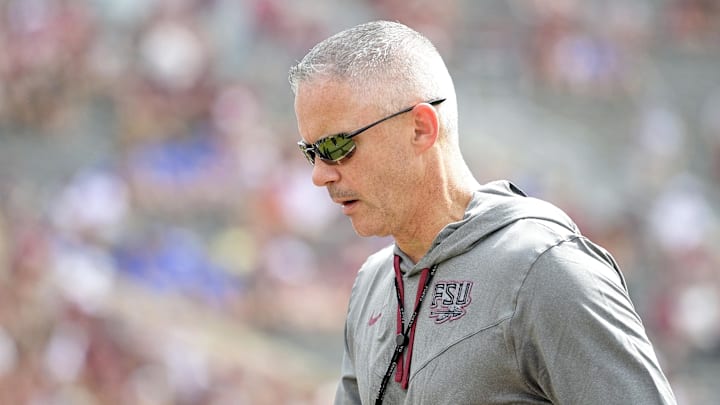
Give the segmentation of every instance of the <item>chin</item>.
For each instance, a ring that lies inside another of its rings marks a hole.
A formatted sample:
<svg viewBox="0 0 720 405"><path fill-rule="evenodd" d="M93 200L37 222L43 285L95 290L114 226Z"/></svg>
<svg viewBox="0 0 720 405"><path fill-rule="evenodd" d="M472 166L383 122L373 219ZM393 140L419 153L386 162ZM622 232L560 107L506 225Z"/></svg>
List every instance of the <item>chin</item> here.
<svg viewBox="0 0 720 405"><path fill-rule="evenodd" d="M355 221L351 221L354 230L357 235L361 237L369 237L373 236L382 237L387 236L390 234L381 228L371 226L367 224L356 223Z"/></svg>
<svg viewBox="0 0 720 405"><path fill-rule="evenodd" d="M371 232L367 231L362 228L361 228L354 226L353 227L353 228L356 234L361 237L367 237L376 236Z"/></svg>

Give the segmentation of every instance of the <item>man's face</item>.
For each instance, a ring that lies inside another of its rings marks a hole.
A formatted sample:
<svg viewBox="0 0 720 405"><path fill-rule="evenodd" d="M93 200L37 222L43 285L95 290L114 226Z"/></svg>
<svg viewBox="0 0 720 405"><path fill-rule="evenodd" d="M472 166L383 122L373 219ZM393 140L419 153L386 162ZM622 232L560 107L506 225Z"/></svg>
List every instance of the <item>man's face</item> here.
<svg viewBox="0 0 720 405"><path fill-rule="evenodd" d="M311 179L316 186L326 187L333 201L339 204L344 214L349 217L356 232L362 236L380 236L395 235L408 225L412 215L412 206L414 197L412 185L418 181L417 171L413 169L413 154L409 141L413 133L412 114L408 113L382 123L354 137L356 149L352 156L335 165L329 164L316 157ZM347 85L338 81L323 80L300 84L295 99L295 110L302 139L309 144L323 137L357 129L386 116L393 111L383 110L380 103L374 103L370 97L357 94Z"/></svg>

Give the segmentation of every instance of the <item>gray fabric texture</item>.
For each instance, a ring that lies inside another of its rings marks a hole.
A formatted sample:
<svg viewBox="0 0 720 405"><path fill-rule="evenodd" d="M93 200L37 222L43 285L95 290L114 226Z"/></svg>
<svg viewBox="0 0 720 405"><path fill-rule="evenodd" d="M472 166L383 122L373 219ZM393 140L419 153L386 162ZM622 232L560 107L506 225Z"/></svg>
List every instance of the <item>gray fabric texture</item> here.
<svg viewBox="0 0 720 405"><path fill-rule="evenodd" d="M436 264L440 265L418 315L408 390L404 390L392 379L388 385L384 404L635 404L674 404L675 400L642 323L631 302L622 273L610 254L584 237L566 214L549 203L526 196L508 181L488 183L475 192L462 220L448 225L440 232L427 254L416 265L395 246L390 246L369 257L360 270L351 293L345 330L345 351L335 404L372 404L394 349L397 309L393 280L393 257L400 254L405 288L405 314L411 314L421 270Z"/></svg>

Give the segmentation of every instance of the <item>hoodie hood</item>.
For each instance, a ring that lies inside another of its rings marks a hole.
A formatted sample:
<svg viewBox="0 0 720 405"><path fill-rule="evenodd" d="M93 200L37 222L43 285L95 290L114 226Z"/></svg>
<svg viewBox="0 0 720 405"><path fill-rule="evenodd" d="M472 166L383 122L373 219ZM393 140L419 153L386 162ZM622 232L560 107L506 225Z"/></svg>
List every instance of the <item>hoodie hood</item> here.
<svg viewBox="0 0 720 405"><path fill-rule="evenodd" d="M413 265L411 260L395 245L394 252L402 258L401 269L409 275L412 275L452 257L457 256L473 248L478 242L508 225L522 219L536 219L550 221L564 227L573 233L580 234L578 228L568 216L557 207L547 202L528 196L511 182L502 180L485 184L475 191L462 220L449 224L442 229L435 239L428 252L418 263Z"/></svg>

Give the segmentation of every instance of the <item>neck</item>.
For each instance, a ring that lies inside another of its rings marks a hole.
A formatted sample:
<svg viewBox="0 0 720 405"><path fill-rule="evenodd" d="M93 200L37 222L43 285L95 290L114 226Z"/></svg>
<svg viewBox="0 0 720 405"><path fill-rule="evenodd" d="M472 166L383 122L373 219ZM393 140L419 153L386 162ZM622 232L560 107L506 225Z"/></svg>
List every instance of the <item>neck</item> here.
<svg viewBox="0 0 720 405"><path fill-rule="evenodd" d="M459 221L463 218L468 205L472 197L473 191L479 188L479 184L474 178L467 167L463 164L459 175L445 177L441 176L440 180L424 182L426 186L422 188L422 196L415 210L410 213L412 220L408 222L410 226L394 236L397 246L416 263L426 254L437 235L448 224Z"/></svg>

